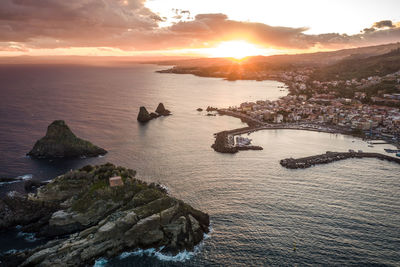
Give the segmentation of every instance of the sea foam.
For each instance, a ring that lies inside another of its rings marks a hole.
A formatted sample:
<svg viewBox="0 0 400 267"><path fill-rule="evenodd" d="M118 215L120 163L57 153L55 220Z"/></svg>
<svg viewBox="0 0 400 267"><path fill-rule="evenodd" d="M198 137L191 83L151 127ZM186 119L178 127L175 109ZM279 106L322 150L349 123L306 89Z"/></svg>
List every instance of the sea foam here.
<svg viewBox="0 0 400 267"><path fill-rule="evenodd" d="M1 182L0 181L0 186L3 185L7 184L11 184L21 182L21 180L28 180L32 179L33 175L31 174L24 174L26 175L22 175L15 178L17 179L13 181Z"/></svg>
<svg viewBox="0 0 400 267"><path fill-rule="evenodd" d="M174 262L184 262L190 259L194 256L199 253L204 245L204 240L209 239L213 230L210 224L208 234L204 233L203 237L203 241L202 241L196 246L195 246L193 251L187 251L185 250L175 255L170 255L161 253L164 246L160 247L156 249L155 248L145 249L139 249L129 252L124 252L120 254L117 258L120 260L133 256L145 256L154 257L161 261ZM105 258L100 258L95 261L94 267L100 267L108 265L109 260Z"/></svg>
<svg viewBox="0 0 400 267"><path fill-rule="evenodd" d="M28 233L22 232L18 232L17 235L17 237L23 238L28 242L34 242L38 240L38 238L36 238L35 233Z"/></svg>
<svg viewBox="0 0 400 267"><path fill-rule="evenodd" d="M198 245L194 247L193 251L189 251L185 250L178 253L179 254L173 255L163 254L161 251L163 250L164 246L161 247L157 249L153 248L147 249L138 249L131 252L123 252L118 258L119 260L127 258L131 256L143 256L154 257L162 261L180 262L184 262L191 259L194 256L199 253L204 245L204 240L205 240L211 237L211 234L213 230L211 226L210 225L210 230L208 234L204 233L203 237L203 241L201 241Z"/></svg>

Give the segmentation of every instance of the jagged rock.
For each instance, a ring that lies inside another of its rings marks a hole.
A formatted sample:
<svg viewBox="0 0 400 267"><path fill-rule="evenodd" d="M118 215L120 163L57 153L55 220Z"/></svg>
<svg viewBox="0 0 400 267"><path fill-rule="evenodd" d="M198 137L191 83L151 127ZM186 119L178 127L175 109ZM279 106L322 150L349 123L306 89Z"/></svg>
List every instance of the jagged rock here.
<svg viewBox="0 0 400 267"><path fill-rule="evenodd" d="M88 141L78 138L70 129L63 120L56 120L48 126L47 132L45 136L36 142L33 148L27 155L36 158L52 158L75 157L92 157L106 154L107 151L99 147L94 145Z"/></svg>
<svg viewBox="0 0 400 267"><path fill-rule="evenodd" d="M171 115L171 112L164 107L163 103L159 103L159 104L155 112L163 116L166 116Z"/></svg>
<svg viewBox="0 0 400 267"><path fill-rule="evenodd" d="M170 196L159 186L155 184L148 184L134 178L135 171L108 163L100 166L87 166L75 171L71 171L54 179L48 184L39 188L37 194L32 194L27 198L9 198L0 201L0 229L6 230L10 227L17 224L22 225L25 232L29 229L38 235L56 239L50 241L46 244L33 249L0 256L0 261L7 266L82 266L93 265L94 261L101 257L113 258L125 251L131 251L138 248L163 247L163 252L174 254L184 250L190 250L203 239L204 233L209 231L209 216L202 212ZM108 178L120 175L124 181L124 185L119 187L109 187ZM11 222L4 224L5 220L4 214L9 214L5 217L10 219L10 215L17 214ZM37 210L35 216L31 216L33 210Z"/></svg>
<svg viewBox="0 0 400 267"><path fill-rule="evenodd" d="M39 188L39 187L47 184L47 182L44 182L36 180L28 180L24 182L24 188L26 192L30 192L37 188Z"/></svg>
<svg viewBox="0 0 400 267"><path fill-rule="evenodd" d="M161 115L158 114L154 112L150 113L150 115L152 119L160 117Z"/></svg>
<svg viewBox="0 0 400 267"><path fill-rule="evenodd" d="M147 109L143 106L141 106L139 112L137 119L140 122L144 123L149 121L153 118L152 117L148 112Z"/></svg>

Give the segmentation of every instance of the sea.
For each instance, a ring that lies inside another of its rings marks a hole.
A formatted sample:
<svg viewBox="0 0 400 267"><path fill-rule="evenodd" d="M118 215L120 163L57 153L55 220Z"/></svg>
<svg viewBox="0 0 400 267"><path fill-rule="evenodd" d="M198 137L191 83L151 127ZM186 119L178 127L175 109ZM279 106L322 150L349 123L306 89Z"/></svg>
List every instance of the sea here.
<svg viewBox="0 0 400 267"><path fill-rule="evenodd" d="M400 165L374 159L352 159L296 170L285 169L278 163L282 158L308 156L333 151L346 151L350 149L385 153L383 148L395 148L390 145L377 145L370 147L361 139L338 134L293 130L264 130L244 136L251 138L253 144L263 146L263 151L242 151L236 154L221 154L212 150L215 132L247 126L238 119L227 116L206 116L208 112L198 112L196 108L237 106L246 101L275 100L289 92L278 81L228 81L217 78L204 78L188 75L155 73L167 66L137 64L120 66L44 65L9 65L0 67L0 177L22 177L26 179L49 180L70 170L90 164L101 164L109 162L137 170L137 177L148 182L156 182L166 186L170 194L209 214L211 221L211 231L193 251L186 251L174 256L161 254L158 249L128 251L113 259L101 258L96 261L96 266L400 266ZM47 126L54 120L64 119L75 134L109 151L104 157L69 160L36 160L25 156L37 140L45 135ZM0 253L34 247L44 242L29 233L21 233L18 227L13 231L0 233ZM172 116L155 119L144 125L138 123L136 119L140 105L153 112L161 101L172 112ZM24 193L23 182L0 184L0 197L14 191Z"/></svg>

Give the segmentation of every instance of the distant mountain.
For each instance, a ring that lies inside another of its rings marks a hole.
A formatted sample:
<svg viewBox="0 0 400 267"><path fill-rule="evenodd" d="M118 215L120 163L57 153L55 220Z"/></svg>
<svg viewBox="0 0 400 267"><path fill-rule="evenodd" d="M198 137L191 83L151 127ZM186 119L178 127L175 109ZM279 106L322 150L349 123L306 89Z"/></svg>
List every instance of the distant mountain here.
<svg viewBox="0 0 400 267"><path fill-rule="evenodd" d="M312 74L312 79L321 81L336 80L350 80L354 78L360 79L372 76L382 76L399 71L400 69L400 47L384 54L365 58L358 55L353 55L343 60L333 64L319 68Z"/></svg>
<svg viewBox="0 0 400 267"><path fill-rule="evenodd" d="M241 65L251 64L253 65L276 66L305 66L326 65L333 64L337 62L350 57L353 58L365 58L385 54L400 47L400 43L392 43L383 45L364 47L325 52L299 54L285 55L263 56L257 56L249 57L241 62ZM228 58L200 58L196 59L177 60L157 61L152 63L163 65L173 65L181 67L202 67L200 68L216 66L230 65L236 60Z"/></svg>

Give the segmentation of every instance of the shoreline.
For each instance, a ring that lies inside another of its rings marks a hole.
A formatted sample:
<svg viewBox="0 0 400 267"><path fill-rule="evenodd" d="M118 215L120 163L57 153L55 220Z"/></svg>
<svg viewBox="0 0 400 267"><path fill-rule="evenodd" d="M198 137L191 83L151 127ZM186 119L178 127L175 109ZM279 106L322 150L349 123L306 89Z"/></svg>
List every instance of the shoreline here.
<svg viewBox="0 0 400 267"><path fill-rule="evenodd" d="M238 152L241 150L262 150L262 147L258 146L251 146L239 147L234 144L234 136L264 130L297 130L319 132L334 134L340 134L360 138L362 138L362 136L355 134L350 130L318 124L307 123L299 124L273 124L261 122L246 115L226 110L227 109L217 109L218 114L223 115L230 116L241 119L241 121L248 124L248 127L244 127L235 129L222 131L214 134L215 138L214 144L211 146L216 152L233 154ZM399 144L382 139L388 143L399 148Z"/></svg>

